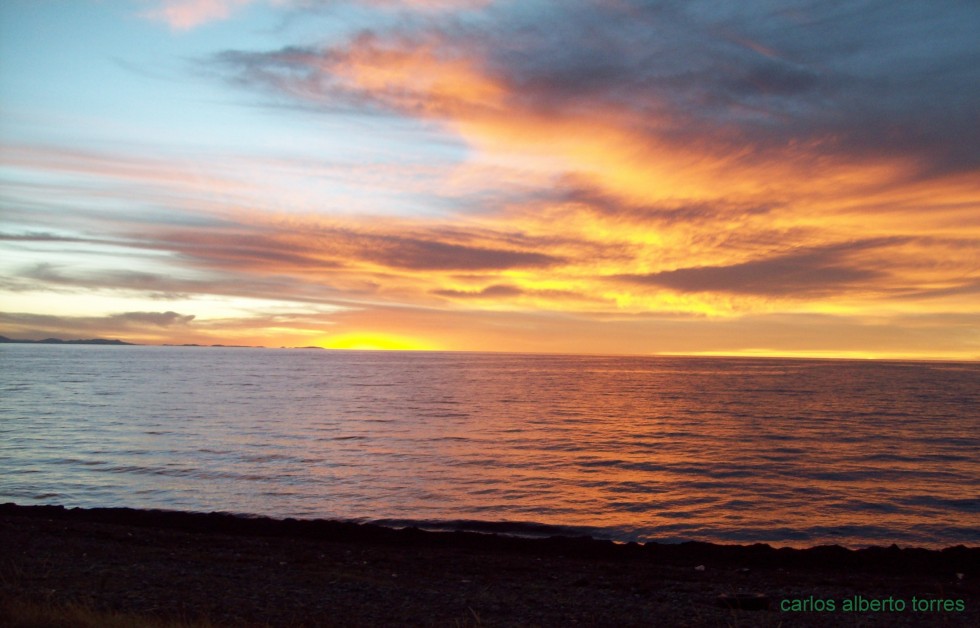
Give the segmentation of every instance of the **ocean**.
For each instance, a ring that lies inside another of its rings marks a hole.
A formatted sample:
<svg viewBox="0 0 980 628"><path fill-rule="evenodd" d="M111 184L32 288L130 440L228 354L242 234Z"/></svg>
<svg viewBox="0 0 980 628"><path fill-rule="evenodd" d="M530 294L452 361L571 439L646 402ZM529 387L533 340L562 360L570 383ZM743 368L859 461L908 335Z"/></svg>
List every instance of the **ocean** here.
<svg viewBox="0 0 980 628"><path fill-rule="evenodd" d="M901 362L677 357L621 357L433 352L372 352L241 348L0 344L0 502L91 507L126 507L379 522L387 525L539 535L570 534L625 541L756 543L798 547L826 544L919 546L980 545L980 363Z"/></svg>

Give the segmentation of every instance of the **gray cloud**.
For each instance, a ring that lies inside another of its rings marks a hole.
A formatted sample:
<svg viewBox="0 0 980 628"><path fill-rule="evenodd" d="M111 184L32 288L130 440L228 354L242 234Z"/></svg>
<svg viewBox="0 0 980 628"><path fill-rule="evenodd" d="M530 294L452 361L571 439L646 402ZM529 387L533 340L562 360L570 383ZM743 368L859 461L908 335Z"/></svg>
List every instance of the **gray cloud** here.
<svg viewBox="0 0 980 628"><path fill-rule="evenodd" d="M523 294L523 290L515 286L505 285L493 285L476 291L444 290L436 290L431 293L442 296L457 298L491 298L517 296Z"/></svg>
<svg viewBox="0 0 980 628"><path fill-rule="evenodd" d="M191 292L207 292L210 286L204 282L183 280L161 274L124 270L114 270L92 271L82 274L68 274L55 264L47 263L39 263L22 271L19 276L24 279L33 280L33 284L21 280L21 290L37 289L41 285L48 286L83 287L87 289L115 289L146 291L151 298L163 300L185 299Z"/></svg>
<svg viewBox="0 0 980 628"><path fill-rule="evenodd" d="M33 231L28 233L18 234L14 234L0 233L0 241L23 242L38 242L49 243L53 242L64 243L88 243L99 242L89 239L74 237L68 237L40 231Z"/></svg>
<svg viewBox="0 0 980 628"><path fill-rule="evenodd" d="M195 315L182 315L172 311L164 312L129 312L111 315L106 318L114 323L118 323L124 326L137 325L137 326L150 325L158 327L168 327L176 325L188 325L195 317Z"/></svg>
<svg viewBox="0 0 980 628"><path fill-rule="evenodd" d="M367 278L362 273L437 270L471 272L492 272L515 268L541 268L563 263L565 259L542 252L555 244L552 239L529 237L517 231L468 230L445 226L416 226L400 235L383 231L311 224L284 225L263 230L243 224L228 224L208 229L175 229L170 225L124 233L105 241L37 233L9 236L7 240L44 247L39 252L54 250L58 245L111 244L112 255L99 254L83 269L52 262L41 262L17 269L16 276L0 278L0 285L11 291L49 290L70 291L81 289L138 291L155 300L174 300L202 294L282 299L337 305L384 292L384 286ZM137 254L137 263L143 264L141 250L169 253L178 264L170 274L127 269L120 261Z"/></svg>
<svg viewBox="0 0 980 628"><path fill-rule="evenodd" d="M310 226L293 230L272 230L268 233L227 231L168 232L155 234L148 247L174 251L212 267L241 269L250 268L272 271L279 269L330 271L347 268L358 262L371 262L397 270L499 270L522 267L543 267L563 262L561 258L531 251L466 244L443 240L466 235L433 229L406 236L355 230L346 228ZM485 237L508 244L518 241L525 247L534 246L534 242L504 234L484 233Z"/></svg>
<svg viewBox="0 0 980 628"><path fill-rule="evenodd" d="M895 242L891 240L876 239L800 250L785 254L727 266L710 266L685 268L644 275L619 275L618 279L632 283L658 286L684 292L720 292L740 294L783 296L816 296L837 293L856 285L865 285L883 276L881 272L868 269L865 264L849 262L849 254L874 249Z"/></svg>
<svg viewBox="0 0 980 628"><path fill-rule="evenodd" d="M380 263L393 268L416 270L499 270L523 267L539 267L553 265L561 262L561 258L539 253L467 246L449 243L394 236L370 236L366 239L375 241L379 247L366 247L359 252L363 258Z"/></svg>
<svg viewBox="0 0 980 628"><path fill-rule="evenodd" d="M608 193L596 186L573 176L566 176L550 193L547 199L565 203L574 203L598 215L614 217L619 216L627 216L641 222L668 227L677 224L702 224L709 223L717 219L725 219L734 216L746 216L767 214L779 208L776 204L761 204L727 203L718 200L700 203L688 202L669 204L642 204L630 202L618 196Z"/></svg>
<svg viewBox="0 0 980 628"><path fill-rule="evenodd" d="M60 337L64 339L73 339L92 336L114 337L118 334L137 333L153 333L174 327L186 327L195 319L195 315L185 315L170 311L165 312L126 312L97 317L44 315L30 313L0 312L0 327L4 328L6 334L22 339L37 339L45 337Z"/></svg>
<svg viewBox="0 0 980 628"><path fill-rule="evenodd" d="M446 59L475 58L481 69L509 88L510 106L517 110L561 114L619 111L639 135L680 144L710 137L715 150L764 157L801 141L826 153L860 157L891 156L898 151L916 158L923 176L980 167L976 113L980 105L980 49L975 45L980 13L975 4L945 0L930 3L877 0L841 4L804 0L793 2L592 2L572 1L530 4L515 12L512 7L488 8L479 21L463 22L451 14L408 21L390 31L362 32L353 40L328 42L320 47L288 47L272 51L226 51L210 61L227 76L246 86L261 86L298 101L329 107L366 106L406 113L406 99L339 85L330 74L330 63L342 63L354 46L368 42L379 49L405 49L425 45Z"/></svg>

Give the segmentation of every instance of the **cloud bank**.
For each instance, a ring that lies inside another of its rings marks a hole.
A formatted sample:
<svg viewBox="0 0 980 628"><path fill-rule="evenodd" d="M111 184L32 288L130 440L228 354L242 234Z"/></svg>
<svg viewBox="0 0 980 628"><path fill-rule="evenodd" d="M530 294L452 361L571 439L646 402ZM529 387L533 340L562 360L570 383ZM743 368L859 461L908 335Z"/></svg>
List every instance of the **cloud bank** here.
<svg viewBox="0 0 980 628"><path fill-rule="evenodd" d="M979 354L977 334L938 321L963 321L976 312L980 264L980 50L975 42L980 10L963 2L687 2L333 1L172 0L153 4L146 15L183 31L264 11L280 17L274 45L227 46L193 57L193 77L210 82L238 106L307 130L312 144L332 148L318 156L216 147L205 156L179 158L106 146L98 149L7 142L0 158L9 175L3 192L7 218L0 242L9 253L2 287L27 308L28 295L63 294L169 300L174 310L140 318L150 307L107 308L100 320L128 328L244 331L247 319L267 333L302 338L362 328L441 338L445 348L497 346L538 349L542 320L569 332L572 351L628 346L623 329L669 344L662 330L682 330L692 350L816 350L810 323L860 344L880 328L895 353L920 330L946 353ZM767 348L763 320L779 330ZM323 27L289 28L298 21Z"/></svg>

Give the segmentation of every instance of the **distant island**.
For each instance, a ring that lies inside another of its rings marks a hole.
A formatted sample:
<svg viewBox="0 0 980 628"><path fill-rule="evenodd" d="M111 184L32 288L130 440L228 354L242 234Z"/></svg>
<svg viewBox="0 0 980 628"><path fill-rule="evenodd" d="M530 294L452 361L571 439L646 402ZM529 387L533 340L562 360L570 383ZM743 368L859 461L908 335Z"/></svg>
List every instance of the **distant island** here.
<svg viewBox="0 0 980 628"><path fill-rule="evenodd" d="M100 338L88 339L66 340L58 338L47 338L39 340L24 340L12 339L4 336L0 336L0 343L40 344L73 344L96 345L132 345L135 343L130 343L115 339L102 339Z"/></svg>
<svg viewBox="0 0 980 628"><path fill-rule="evenodd" d="M169 343L165 343L160 346L173 347L201 347L205 348L209 347L214 348L265 348L260 346L244 345L236 345L214 344L209 345L205 344L191 343L175 344Z"/></svg>
<svg viewBox="0 0 980 628"><path fill-rule="evenodd" d="M67 340L53 337L38 340L28 339L14 339L0 335L0 343L33 344L99 345L147 346L136 343L132 343L114 339L104 339L100 338ZM267 348L262 346L247 345L205 344L186 343L184 344L166 344L160 345L170 347L235 348ZM282 349L312 349L321 350L324 348L315 346L289 347L282 347Z"/></svg>

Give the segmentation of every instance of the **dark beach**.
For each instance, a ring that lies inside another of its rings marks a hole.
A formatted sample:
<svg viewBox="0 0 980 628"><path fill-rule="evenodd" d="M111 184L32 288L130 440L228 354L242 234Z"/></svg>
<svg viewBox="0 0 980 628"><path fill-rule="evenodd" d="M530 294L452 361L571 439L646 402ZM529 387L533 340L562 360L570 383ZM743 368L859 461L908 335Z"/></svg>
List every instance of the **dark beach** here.
<svg viewBox="0 0 980 628"><path fill-rule="evenodd" d="M585 538L528 539L461 532L433 532L330 521L304 521L122 509L73 509L0 505L0 593L5 603L0 622L8 625L17 620L10 608L23 602L59 606L71 604L168 620L205 620L213 625L330 626L563 626L567 625L764 626L887 626L980 626L980 548L953 547L940 551L891 547L849 550L834 546L802 550L697 543L625 545ZM864 605L868 610L844 611L844 603ZM735 608L731 605L764 606L769 608Z"/></svg>

